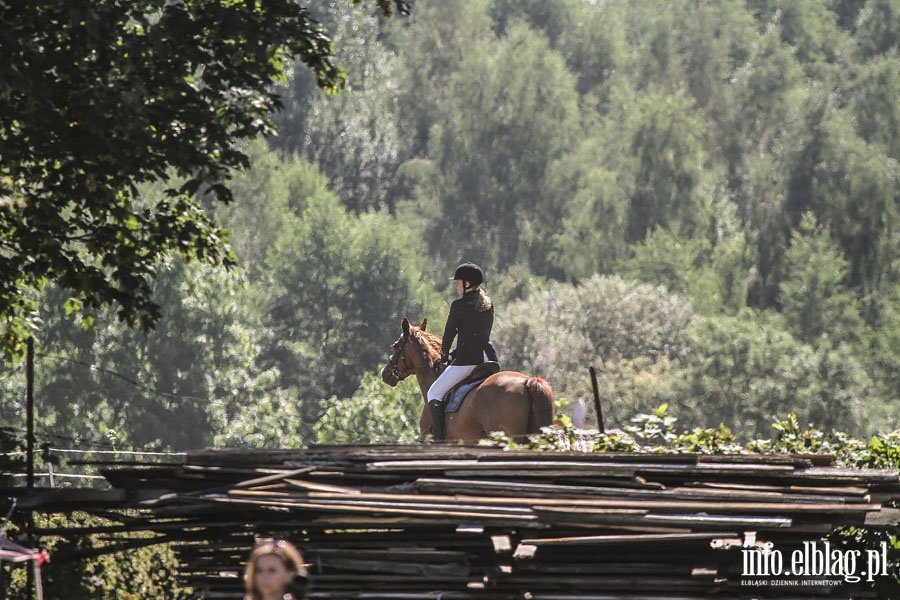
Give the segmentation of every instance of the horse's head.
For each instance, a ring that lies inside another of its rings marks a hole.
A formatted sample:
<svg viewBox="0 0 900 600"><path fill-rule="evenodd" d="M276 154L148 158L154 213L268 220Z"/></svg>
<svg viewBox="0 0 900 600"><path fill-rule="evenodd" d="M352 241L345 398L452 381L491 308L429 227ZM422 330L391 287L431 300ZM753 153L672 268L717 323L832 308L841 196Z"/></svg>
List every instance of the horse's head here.
<svg viewBox="0 0 900 600"><path fill-rule="evenodd" d="M435 337L425 333L428 319L424 319L419 326L412 325L405 316L401 322L402 334L391 346L391 352L388 363L383 367L381 375L383 381L393 387L405 378L422 370L434 369L436 361L434 346L434 342L428 339ZM437 350L438 358L441 351Z"/></svg>

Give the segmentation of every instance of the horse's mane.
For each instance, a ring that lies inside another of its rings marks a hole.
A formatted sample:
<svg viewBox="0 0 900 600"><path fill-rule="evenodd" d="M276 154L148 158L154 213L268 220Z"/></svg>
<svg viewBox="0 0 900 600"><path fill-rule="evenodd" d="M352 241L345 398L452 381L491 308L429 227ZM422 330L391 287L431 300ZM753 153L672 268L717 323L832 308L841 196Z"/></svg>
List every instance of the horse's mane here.
<svg viewBox="0 0 900 600"><path fill-rule="evenodd" d="M432 356L440 356L442 347L442 338L431 333L415 327L414 331L421 333L419 339L425 343L426 351Z"/></svg>

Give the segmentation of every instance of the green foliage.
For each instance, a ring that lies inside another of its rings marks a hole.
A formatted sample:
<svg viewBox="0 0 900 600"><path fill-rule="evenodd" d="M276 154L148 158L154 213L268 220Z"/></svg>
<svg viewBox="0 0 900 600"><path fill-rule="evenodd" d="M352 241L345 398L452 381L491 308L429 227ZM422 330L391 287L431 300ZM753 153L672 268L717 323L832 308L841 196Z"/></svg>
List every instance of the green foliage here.
<svg viewBox="0 0 900 600"><path fill-rule="evenodd" d="M808 206L815 212L820 224L827 225L849 263L848 282L856 288L858 296L871 291L893 270L892 261L897 254L898 242L892 232L892 224L900 213L896 201L900 188L900 168L895 157L890 156L881 145L866 143L856 131L856 116L850 111L833 106L829 99L822 102L822 108L815 107L808 118L811 134L797 159L788 208L798 224L801 216L796 213ZM872 219L875 214L881 218Z"/></svg>
<svg viewBox="0 0 900 600"><path fill-rule="evenodd" d="M23 472L25 468L25 463L24 456L16 453L22 451L22 445L20 444L14 431L6 426L0 426L0 488L5 487L12 487L14 484L13 478L9 474ZM4 497L0 497L0 518L4 518L8 509L8 499Z"/></svg>
<svg viewBox="0 0 900 600"><path fill-rule="evenodd" d="M888 156L897 157L900 153L900 137L895 134L900 126L900 106L890 100L900 94L900 53L895 49L884 54L879 54L855 67L855 74L850 90L850 101L856 121L856 129L861 138L867 142L884 148ZM874 6L879 3L869 3Z"/></svg>
<svg viewBox="0 0 900 600"><path fill-rule="evenodd" d="M783 42L793 49L799 60L806 65L814 66L823 62L833 62L839 58L842 49L848 46L849 38L837 28L837 14L826 4L812 0L797 0L786 2L779 0L768 0L757 3L758 16L778 24Z"/></svg>
<svg viewBox="0 0 900 600"><path fill-rule="evenodd" d="M302 161L284 161L263 141L257 140L247 146L245 150L253 166L234 175L231 184L232 193L238 201L225 205L216 205L216 219L229 231L229 242L242 268L255 278L264 267L265 257L284 220L292 212L292 202L302 201L314 190L321 190L323 183L315 167Z"/></svg>
<svg viewBox="0 0 900 600"><path fill-rule="evenodd" d="M857 50L863 57L875 57L895 51L900 47L900 8L890 0L868 0L859 13L856 28Z"/></svg>
<svg viewBox="0 0 900 600"><path fill-rule="evenodd" d="M633 247L633 257L620 263L617 269L622 276L662 285L672 291L689 297L697 313L706 315L735 312L746 305L748 289L753 278L753 271L748 259L748 247L732 204L720 200L714 207L715 217L710 221L711 234L703 237L684 237L668 229L659 227L650 232L641 243Z"/></svg>
<svg viewBox="0 0 900 600"><path fill-rule="evenodd" d="M871 408L862 401L871 394L871 381L858 357L846 346L814 348L797 340L785 330L783 322L769 315L746 310L733 317L706 317L685 333L687 351L683 354L678 386L679 406L682 416L690 424L703 427L715 425L711 420L731 423L740 436L746 439L763 431L771 420L786 406L823 427L844 429L855 433L866 430L877 421L869 422L865 412Z"/></svg>
<svg viewBox="0 0 900 600"><path fill-rule="evenodd" d="M471 49L479 47L494 37L488 11L489 0L449 0L438 3L422 3L413 14L407 28L401 29L391 41L398 49L398 55L402 62L398 70L397 106L399 114L403 116L399 123L402 139L406 140L412 156L421 156L427 149L435 116L452 78L457 77L461 62Z"/></svg>
<svg viewBox="0 0 900 600"><path fill-rule="evenodd" d="M433 99L426 90L414 89L418 106L416 112L427 111L431 122L427 132L427 143L418 159L426 168L412 168L416 163L404 165L404 172L410 179L412 203L404 207L403 214L441 214L443 219L426 223L427 242L446 262L455 262L466 256L487 267L500 270L520 261L541 265L545 259L545 242L555 230L555 208L547 205L541 190L547 166L567 149L579 127L576 85L561 56L551 49L546 38L521 24L511 25L502 38L480 28L481 22L465 36L480 36L458 57L424 53L419 61L458 59L441 74L447 83ZM468 25L460 21L488 17L484 2L452 2L447 5L467 4L466 9L446 15L458 32ZM434 27L433 23L413 24L408 44L432 39L435 33L416 31L417 26ZM427 63L420 66L426 72L438 67Z"/></svg>
<svg viewBox="0 0 900 600"><path fill-rule="evenodd" d="M104 444L109 431L116 430L118 442L127 447L197 448L212 442L216 409L226 413L251 402L257 394L264 394L277 377L253 367L252 361L259 350L256 330L242 298L244 285L237 272L226 273L202 265L176 265L161 274L155 298L165 309L165 318L150 332L133 331L109 317L109 308L98 312L98 326L88 329L81 328L77 315L66 315L59 300L66 293L49 287L41 304L42 333L36 344L35 396L38 442L49 441L56 445ZM1 380L0 411L10 416L9 424L24 430L24 376Z"/></svg>
<svg viewBox="0 0 900 600"><path fill-rule="evenodd" d="M632 418L632 424L624 427L625 431L630 434L640 443L651 445L657 444L662 445L670 442L678 437L674 431L674 425L677 420L674 416L668 414L668 405L664 403L660 405L648 414L639 414Z"/></svg>
<svg viewBox="0 0 900 600"><path fill-rule="evenodd" d="M769 438L755 438L744 444L738 443L735 435L723 422L712 428L697 428L679 433L677 428L678 418L669 412L669 406L664 403L649 412L634 415L624 430L615 429L604 432L577 430L567 417L563 416L524 443L517 443L501 434L495 434L483 443L512 449L527 448L545 451L570 451L663 453L682 452L714 454L735 454L748 453L771 454L823 454L834 455L839 466L854 468L871 468L900 470L900 430L879 433L866 442L840 431L826 431L812 426L802 427L796 414L792 412L782 419L771 424L774 434Z"/></svg>
<svg viewBox="0 0 900 600"><path fill-rule="evenodd" d="M549 41L552 48L565 58L569 70L578 77L577 88L580 94L592 96L601 102L605 100L613 81L622 76L619 71L627 68L627 54L625 11L619 3L599 3L587 9L580 0L559 0L551 2L521 2L517 0L495 0L489 9L497 31L505 32L509 26L523 20L532 28L543 33Z"/></svg>
<svg viewBox="0 0 900 600"><path fill-rule="evenodd" d="M323 412L314 429L316 443L367 444L382 443L393 444L414 442L418 436L419 430L418 421L424 405L421 392L411 379L393 388L385 386L377 374L365 374L359 388L350 398L343 399L333 398L323 403Z"/></svg>
<svg viewBox="0 0 900 600"><path fill-rule="evenodd" d="M826 334L831 342L852 341L862 331L862 322L854 295L845 286L848 270L847 263L832 241L829 229L817 226L815 217L807 212L793 235L786 259L787 265L786 279L780 284L779 300L782 306L782 313L790 324L795 337L805 342L813 343Z"/></svg>
<svg viewBox="0 0 900 600"><path fill-rule="evenodd" d="M700 167L705 159L701 142L704 131L702 123L693 116L692 99L683 93L669 94L644 93L637 98L637 103L629 113L630 120L626 127L631 154L634 159L634 187L631 193L626 235L629 242L640 242L656 226L671 226L683 234L693 235L704 222L697 220L704 212L696 196L703 172Z"/></svg>
<svg viewBox="0 0 900 600"><path fill-rule="evenodd" d="M869 549L879 554L883 549L882 543L886 543L887 555L887 563L884 567L889 576L876 577L871 587L875 598L887 600L897 597L900 592L900 578L897 574L900 570L900 529L895 526L872 528L845 526L830 533L827 537L833 547L838 548L840 552L857 551L861 557Z"/></svg>
<svg viewBox="0 0 900 600"><path fill-rule="evenodd" d="M281 118L296 134L272 140L277 147L300 153L303 157L319 166L329 183L329 187L340 196L345 206L356 213L386 208L396 182L394 175L400 163L402 150L393 84L398 58L384 46L377 17L333 2L332 8L323 15L350 83L340 95L329 95L313 89L306 102L294 108L294 114L285 114Z"/></svg>
<svg viewBox="0 0 900 600"><path fill-rule="evenodd" d="M586 279L597 273L608 273L619 260L627 255L625 232L628 221L629 202L628 197L628 180L624 181L621 172L598 163L598 156L615 153L606 140L597 135L582 141L560 158L549 165L545 182L545 193L553 206L560 207L561 216L557 231L552 233L552 246L548 255L549 269L576 280Z"/></svg>
<svg viewBox="0 0 900 600"><path fill-rule="evenodd" d="M613 426L624 427L631 415L649 412L662 403L670 404L679 402L678 387L679 362L665 357L655 359L647 355L633 359L605 360L597 365L598 386L605 423ZM585 381L581 397L586 398L589 391ZM596 423L593 414L588 414L589 422Z"/></svg>
<svg viewBox="0 0 900 600"><path fill-rule="evenodd" d="M708 273L704 263L709 261L710 249L708 242L701 238L684 238L658 227L648 234L641 244L636 246L633 257L624 263L619 270L623 276L662 285L674 292L691 298L694 306L700 305L706 307L699 312L714 313L722 306L715 303L720 297L716 288L718 279L713 275Z"/></svg>
<svg viewBox="0 0 900 600"><path fill-rule="evenodd" d="M11 360L18 352L26 315L32 310L27 293L50 279L92 310L108 304L118 305L118 317L132 325L152 326L160 317L159 307L151 299L155 266L160 257L174 253L213 263L232 263L223 235L191 196L198 191L213 191L224 202L231 198L224 183L230 170L246 165L246 156L234 148L233 142L271 131L269 116L279 105L268 86L283 75L282 54L298 54L313 68L322 86L337 87L343 75L333 60L328 40L301 9L289 2L274 2L259 6L228 2L159 4L154 2L57 2L4 10L0 32L8 72L0 89L0 138L4 147L0 178L0 244L0 305L2 309L4 357ZM186 180L181 187L143 205L137 201L137 184L148 181L169 181L173 175Z"/></svg>
<svg viewBox="0 0 900 600"><path fill-rule="evenodd" d="M689 302L659 287L614 277L594 277L577 286L559 284L550 286L547 290L501 308L494 332L495 343L505 368L541 375L551 382L558 402L565 406L573 399L589 397L588 366L599 366L603 394L620 394L629 386L641 391L634 394L634 403L644 399L640 395L656 384L665 388L665 381L646 381L655 377L665 379L672 359L682 347L681 333L695 318ZM623 415L634 406L617 403L617 414Z"/></svg>
<svg viewBox="0 0 900 600"><path fill-rule="evenodd" d="M234 390L236 396L232 402L216 401L210 409L214 435L212 442L213 447L244 448L298 448L310 440L303 433L301 407L292 393L279 387L278 372L270 369L254 383L254 388Z"/></svg>
<svg viewBox="0 0 900 600"><path fill-rule="evenodd" d="M897 469L900 464L900 430L886 433L882 433L872 437L866 445L864 450L851 455L852 465L863 468Z"/></svg>
<svg viewBox="0 0 900 600"><path fill-rule="evenodd" d="M493 432L489 439L481 441L483 445L499 447L511 450L527 448L532 450L547 451L615 452L631 452L641 449L630 434L618 430L605 433L580 431L574 427L570 419L564 415L556 418L554 425L542 428L540 432L529 437L526 442L519 442L507 436L501 432Z"/></svg>
<svg viewBox="0 0 900 600"><path fill-rule="evenodd" d="M99 534L75 535L68 537L47 536L41 537L41 547L50 553L51 560L43 566L44 598L51 600L137 600L147 598L164 598L172 600L185 600L196 597L191 589L181 587L177 580L178 563L171 546L167 544L148 544L155 534L137 533L133 534L118 534L111 540ZM70 515L54 514L38 515L34 524L40 528L69 528L107 526L114 523L77 512ZM11 584L4 598L11 600L25 600L31 597L31 591L27 589L25 567L11 568L5 562L3 568L9 572ZM117 544L125 544L128 549L115 552L108 551Z"/></svg>
<svg viewBox="0 0 900 600"><path fill-rule="evenodd" d="M10 324L10 345L39 329L38 432L103 443L114 429L118 445L300 445L316 439L410 439L416 412L373 379L402 316L443 323L447 273L461 257L483 263L497 308L494 338L505 366L548 377L563 412L591 395L587 366L596 365L604 414L611 427L640 427L628 419L665 403L677 411L688 430L680 444L703 451L732 444L717 426L724 421L741 442L758 437L787 409L820 428L869 435L898 417L900 318L898 178L897 27L892 1L700 3L689 0L624 2L451 0L420 5L409 20L380 20L375 15L399 4L379 1L367 11L321 2L307 15L332 34L333 46L319 48L339 59L351 85L338 97L321 93L310 70L282 51L262 74L284 70L284 80L226 102L233 111L260 95L288 107L277 120L281 137L222 146L221 165L246 154L253 167L231 174L232 203L194 194L179 226L203 238L206 232L190 220L205 218L219 248L225 235L210 224L219 221L243 267L227 277L180 262L176 228L160 261L147 259L144 280L157 283L150 300L165 318L151 334L132 333L107 310L63 286L26 290ZM174 149L201 143L199 129L189 127L176 138L127 111L160 115L213 91L200 83L195 91L177 76L150 90L133 86L120 108L71 113L84 161L112 147L116 164L87 165L75 193L125 161L141 183L134 194L124 183L108 221L70 230L72 249L87 235L122 235L124 262L149 249L141 233L180 175L215 181L223 172L166 170L142 171L138 156L164 133ZM22 428L22 378L2 377L0 408L16 431ZM99 3L94 15L76 5L55 31L111 21ZM262 13L241 5L251 21L223 25L222 41L246 41ZM95 96L113 99L123 80L113 78L114 89L88 85L67 104L75 109ZM82 215L73 203L40 216L52 225ZM262 63L275 38L256 48L238 44L237 53ZM183 87L187 96L146 106L140 98ZM94 74L98 66L62 59L52 79L70 70ZM107 66L154 59L109 55L100 43L97 60ZM143 31L122 30L123 43L136 44L153 29L137 20ZM98 272L119 267L61 249ZM222 87L230 66L214 59L210 73ZM24 196L3 192L5 215L24 202ZM648 444L626 432L604 444ZM228 127L215 114L212 145ZM202 8L190 3L165 9L173 15ZM247 109L264 113L257 129L271 129L264 106ZM163 75L186 66L178 53ZM251 76L248 65L237 65L234 77ZM187 126L203 117L190 113L180 120Z"/></svg>
<svg viewBox="0 0 900 600"><path fill-rule="evenodd" d="M782 453L786 454L795 453L804 454L831 453L835 449L828 437L823 431L815 429L802 429L796 413L791 413L782 421L775 422L771 427L777 432L771 440L754 440L748 446L751 451L763 453Z"/></svg>
<svg viewBox="0 0 900 600"><path fill-rule="evenodd" d="M866 343L868 362L872 367L877 384L882 388L878 396L890 400L900 398L900 353L896 352L900 345L900 285L895 285L892 289L886 290L884 297L879 297L875 300L879 306L879 317L869 333L869 338Z"/></svg>
<svg viewBox="0 0 900 600"><path fill-rule="evenodd" d="M715 454L737 453L740 449L739 445L735 443L736 436L721 422L717 428L695 428L689 433L685 432L675 437L672 441L672 445L677 451L694 453Z"/></svg>
<svg viewBox="0 0 900 600"><path fill-rule="evenodd" d="M840 465L856 468L900 469L900 430L879 433L871 437L868 442L854 438L840 431L827 432L810 426L802 428L796 414L791 412L784 420L776 422L772 425L776 435L769 439L759 439L751 441L746 447L749 452L787 454L791 453L808 454L834 454Z"/></svg>
<svg viewBox="0 0 900 600"><path fill-rule="evenodd" d="M341 205L336 196L323 189L301 201L295 214L287 215L266 257L266 275L255 291L267 331L266 349L259 357L260 366L278 368L282 378L279 385L300 397L303 422L311 426L321 415L320 401L332 396L347 397L355 390L362 375L376 367L384 358L384 349L395 336L397 325L404 315L425 316L425 307L432 294L420 279L424 269L418 242L404 225L386 213L374 213L353 217Z"/></svg>

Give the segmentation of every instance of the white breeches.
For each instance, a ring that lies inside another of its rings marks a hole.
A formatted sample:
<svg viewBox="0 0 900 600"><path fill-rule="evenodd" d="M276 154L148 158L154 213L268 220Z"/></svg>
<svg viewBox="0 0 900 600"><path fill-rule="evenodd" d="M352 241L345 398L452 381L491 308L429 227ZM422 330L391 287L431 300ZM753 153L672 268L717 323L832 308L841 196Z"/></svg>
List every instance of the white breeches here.
<svg viewBox="0 0 900 600"><path fill-rule="evenodd" d="M428 401L440 401L449 390L464 379L474 371L477 365L465 365L463 366L451 365L446 368L428 390L427 397Z"/></svg>
<svg viewBox="0 0 900 600"><path fill-rule="evenodd" d="M445 394L453 387L471 374L478 365L449 365L445 369L429 389L427 393L427 400L430 402L434 400L438 401L442 400ZM483 353L484 360L487 361L487 354Z"/></svg>

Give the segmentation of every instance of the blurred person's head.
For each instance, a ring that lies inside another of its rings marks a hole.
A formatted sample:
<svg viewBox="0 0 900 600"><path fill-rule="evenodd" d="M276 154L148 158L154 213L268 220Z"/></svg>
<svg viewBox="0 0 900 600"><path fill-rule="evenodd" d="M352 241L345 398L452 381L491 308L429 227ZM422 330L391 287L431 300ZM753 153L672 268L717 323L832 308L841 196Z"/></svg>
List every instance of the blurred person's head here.
<svg viewBox="0 0 900 600"><path fill-rule="evenodd" d="M252 552L248 560L245 575L246 600L282 600L288 592L296 600L303 600L305 596L305 585L307 573L302 556L295 546L283 540L261 543Z"/></svg>

